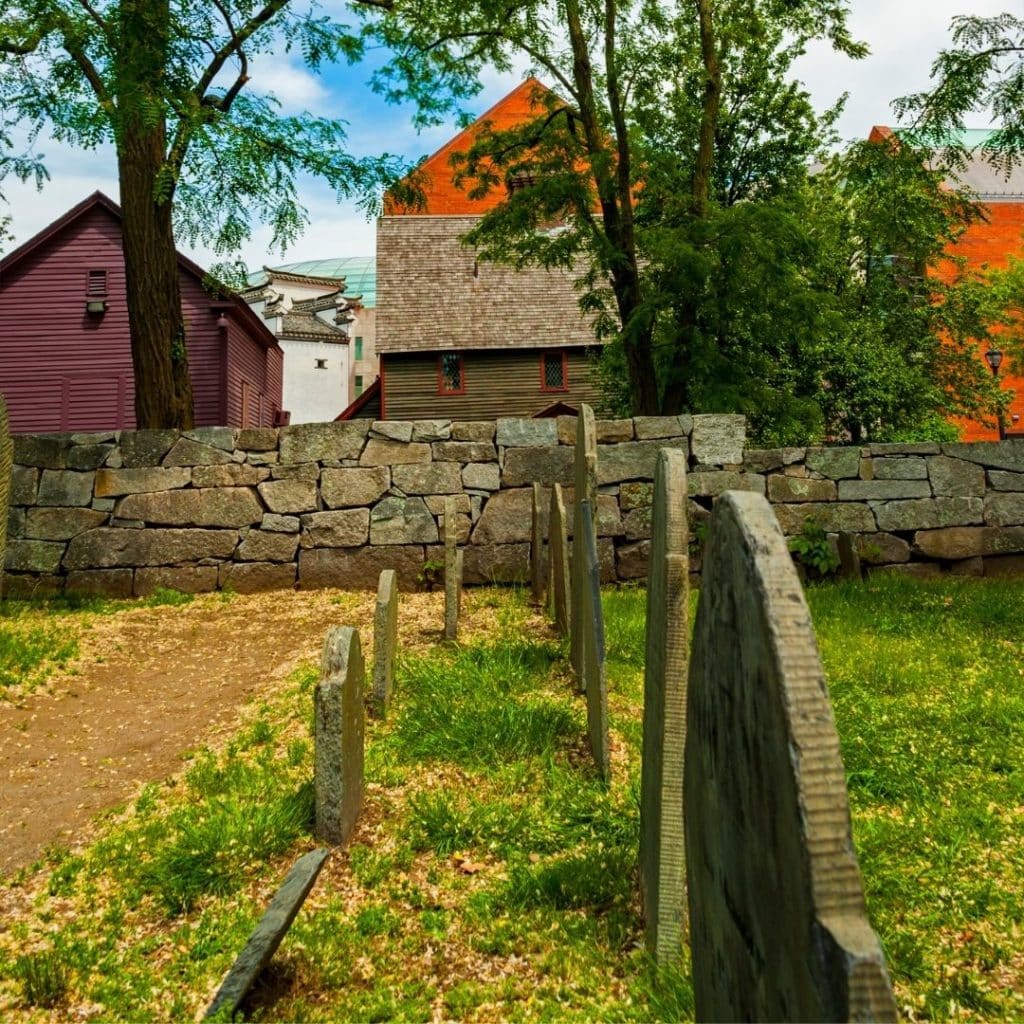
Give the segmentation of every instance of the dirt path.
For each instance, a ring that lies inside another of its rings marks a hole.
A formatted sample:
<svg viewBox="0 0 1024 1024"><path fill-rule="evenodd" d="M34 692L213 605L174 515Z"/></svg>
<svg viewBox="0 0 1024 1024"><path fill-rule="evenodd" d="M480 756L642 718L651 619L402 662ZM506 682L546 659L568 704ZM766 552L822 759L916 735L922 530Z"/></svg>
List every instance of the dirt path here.
<svg viewBox="0 0 1024 1024"><path fill-rule="evenodd" d="M178 607L131 608L85 621L69 617L69 628L82 628L80 652L70 672L60 674L45 691L32 693L13 704L0 701L0 878L34 861L50 843L76 845L87 838L94 815L131 797L143 782L163 780L181 769L183 753L213 741L220 732L234 729L244 704L279 685L300 661L318 657L328 625L358 624L366 647L371 641L373 596L321 591L231 597L227 602L212 594Z"/></svg>

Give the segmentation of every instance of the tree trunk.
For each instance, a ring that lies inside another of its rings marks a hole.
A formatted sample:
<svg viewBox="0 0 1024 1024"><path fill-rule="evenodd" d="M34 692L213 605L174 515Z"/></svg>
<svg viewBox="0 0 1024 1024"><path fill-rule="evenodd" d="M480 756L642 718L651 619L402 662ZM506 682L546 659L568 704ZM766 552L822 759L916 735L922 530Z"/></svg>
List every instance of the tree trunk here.
<svg viewBox="0 0 1024 1024"><path fill-rule="evenodd" d="M136 427L190 429L194 424L193 402L186 347L178 264L172 222L173 187L159 178L165 163L167 138L164 120L152 112L161 109L162 76L169 29L169 0L123 0L119 10L122 36L136 41L121 58L118 68L117 154L123 216L122 229L135 390Z"/></svg>

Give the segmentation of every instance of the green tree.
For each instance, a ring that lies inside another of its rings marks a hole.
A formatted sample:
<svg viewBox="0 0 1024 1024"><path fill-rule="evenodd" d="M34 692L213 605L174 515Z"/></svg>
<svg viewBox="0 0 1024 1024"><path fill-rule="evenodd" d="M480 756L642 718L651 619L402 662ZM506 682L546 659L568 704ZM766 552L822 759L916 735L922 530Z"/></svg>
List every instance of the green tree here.
<svg viewBox="0 0 1024 1024"><path fill-rule="evenodd" d="M894 105L898 117L914 116L913 134L919 143L948 150L951 157L962 163L968 155L962 139L967 117L979 113L990 113L996 128L986 143L984 155L998 166L1008 169L1011 164L1024 158L1024 16L1004 13L995 17L961 16L952 21L952 46L941 51L931 67L932 89L900 98Z"/></svg>
<svg viewBox="0 0 1024 1024"><path fill-rule="evenodd" d="M275 245L295 238L306 216L296 194L295 175L304 171L325 178L339 195L354 195L373 203L378 187L402 170L393 158L356 159L346 153L342 122L325 118L283 116L272 94L253 92L250 80L253 57L286 48L298 52L311 70L338 59L359 57L364 44L363 28L347 26L327 16L317 1L259 0L12 0L0 14L0 107L15 115L30 133L48 127L59 141L89 149L110 141L115 148L119 181L138 427L191 427L193 414L175 250L175 226L185 239L207 241L226 254L237 247L257 220L273 225ZM439 109L448 93L442 87L429 95L426 109ZM423 95L428 81L423 77L408 84L411 95ZM379 0L357 0L352 7L372 11Z"/></svg>
<svg viewBox="0 0 1024 1024"><path fill-rule="evenodd" d="M795 54L811 39L826 37L840 50L857 57L865 50L847 34L847 0L602 0L559 0L555 3L487 1L473 4L437 3L409 34L399 7L385 22L401 58L384 69L381 79L401 95L404 81L427 53L454 75L472 73L485 62L507 70L514 58L525 56L561 95L542 97L546 109L534 122L517 131L490 133L475 146L462 170L466 180L480 193L511 181L516 186L506 203L489 215L469 237L492 259L574 268L581 257L590 265L582 280L586 304L597 312L599 332L618 337L633 411L646 414L679 407L679 391L658 378L654 321L642 271L643 255L638 230L638 195L647 191L649 170L644 140L658 133L674 139L677 170L682 167L688 219L698 222L708 217L715 185L729 178L722 166L723 141L728 138L735 148L730 157L738 168L749 154L741 142L742 127L751 128L750 146L766 158L770 145L751 108L760 98L746 95L753 77L744 72L747 54L762 53L765 39L780 40ZM673 104L693 113L693 133L670 117ZM770 78L763 62L755 74ZM783 132L783 150L791 138Z"/></svg>
<svg viewBox="0 0 1024 1024"><path fill-rule="evenodd" d="M999 392L977 354L977 344L1003 316L990 284L971 277L946 251L979 213L968 196L944 186L942 171L929 170L921 151L861 143L831 160L821 171L770 196L728 206L718 205L696 233L688 221L652 224L648 236L650 291L656 306L657 337L670 374L675 366L686 366L687 406L695 411L737 411L750 417L753 433L762 443L797 444L829 438L859 441L916 440L955 435L947 416L992 417L1000 405ZM679 295L685 295L696 315L679 315Z"/></svg>

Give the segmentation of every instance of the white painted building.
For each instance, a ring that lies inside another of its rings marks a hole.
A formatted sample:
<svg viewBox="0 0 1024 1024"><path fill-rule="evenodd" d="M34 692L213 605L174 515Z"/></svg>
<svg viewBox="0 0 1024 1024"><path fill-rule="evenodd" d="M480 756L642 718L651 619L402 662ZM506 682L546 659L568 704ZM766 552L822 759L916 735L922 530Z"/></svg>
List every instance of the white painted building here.
<svg viewBox="0 0 1024 1024"><path fill-rule="evenodd" d="M250 278L251 287L241 294L277 338L284 353L283 386L283 404L293 424L334 420L376 377L376 362L372 350L372 333L375 309L364 307L361 295L346 295L346 277L299 272L290 268L267 268ZM371 341L368 363L365 338L368 332ZM366 381L371 365L373 377Z"/></svg>

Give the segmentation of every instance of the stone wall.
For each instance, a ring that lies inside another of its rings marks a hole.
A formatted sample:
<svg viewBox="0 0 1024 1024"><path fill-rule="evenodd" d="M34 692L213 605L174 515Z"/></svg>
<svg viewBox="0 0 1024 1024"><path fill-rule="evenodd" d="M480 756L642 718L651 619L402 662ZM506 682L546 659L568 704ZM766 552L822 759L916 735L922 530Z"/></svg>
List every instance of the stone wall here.
<svg viewBox="0 0 1024 1024"><path fill-rule="evenodd" d="M420 583L425 563L442 559L440 523L447 494L456 496L467 584L527 579L532 481L571 483L575 417L541 420L376 422L360 421L253 429L207 428L186 433L156 431L16 437L5 585L11 597L72 592L143 596L162 586L192 592L226 588L243 591L293 587L375 587L381 568L394 568L405 588ZM767 493L787 534L799 533L809 519L830 532L855 532L863 561L903 572L1008 572L1024 566L1024 442L744 451L744 420L737 416L680 416L598 421L599 551L605 581L643 578L646 574L653 470L657 450L667 445L689 453L692 519L699 524L717 494L734 487Z"/></svg>

